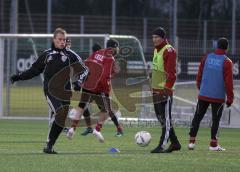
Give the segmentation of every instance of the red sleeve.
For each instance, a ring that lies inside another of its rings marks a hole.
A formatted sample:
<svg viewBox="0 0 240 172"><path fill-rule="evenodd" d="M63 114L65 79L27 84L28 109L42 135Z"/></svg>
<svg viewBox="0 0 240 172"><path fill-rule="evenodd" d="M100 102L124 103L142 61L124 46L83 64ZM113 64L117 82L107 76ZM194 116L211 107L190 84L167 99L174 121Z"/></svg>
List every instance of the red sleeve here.
<svg viewBox="0 0 240 172"><path fill-rule="evenodd" d="M224 78L225 88L227 96L227 102L230 104L232 104L234 98L233 87L233 79L232 66L232 62L228 57L224 62Z"/></svg>
<svg viewBox="0 0 240 172"><path fill-rule="evenodd" d="M200 91L200 88L202 77L204 65L207 57L207 55L205 55L201 60L199 67L199 68L196 79L197 85L197 87Z"/></svg>
<svg viewBox="0 0 240 172"><path fill-rule="evenodd" d="M173 48L169 48L165 50L163 54L164 62L164 69L166 73L167 77L165 87L166 88L172 89L172 87L173 87L176 80L176 52Z"/></svg>

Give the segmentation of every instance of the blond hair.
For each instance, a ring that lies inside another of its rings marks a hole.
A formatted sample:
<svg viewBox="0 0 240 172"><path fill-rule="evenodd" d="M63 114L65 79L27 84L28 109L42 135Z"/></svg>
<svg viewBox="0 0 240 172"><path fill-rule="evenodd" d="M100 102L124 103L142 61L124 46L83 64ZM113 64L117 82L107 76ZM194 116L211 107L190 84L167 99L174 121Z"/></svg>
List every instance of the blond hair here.
<svg viewBox="0 0 240 172"><path fill-rule="evenodd" d="M66 37L67 33L66 30L65 30L61 28L56 28L53 34L53 37L56 38L56 35L60 33L61 34L65 35Z"/></svg>

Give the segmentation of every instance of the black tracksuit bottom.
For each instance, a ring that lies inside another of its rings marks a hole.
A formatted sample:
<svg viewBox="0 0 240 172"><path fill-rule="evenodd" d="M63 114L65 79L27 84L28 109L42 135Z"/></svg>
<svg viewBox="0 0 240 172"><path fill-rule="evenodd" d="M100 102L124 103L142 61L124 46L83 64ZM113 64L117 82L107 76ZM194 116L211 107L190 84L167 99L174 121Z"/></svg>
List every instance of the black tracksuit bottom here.
<svg viewBox="0 0 240 172"><path fill-rule="evenodd" d="M193 119L192 122L189 134L191 138L192 137L196 137L199 129L200 123L204 116L208 108L209 104L211 104L212 110L212 119L211 134L211 138L212 140L216 140L217 138L217 134L219 126L219 123L222 115L224 104L225 103L218 103L201 100L198 100L196 111Z"/></svg>
<svg viewBox="0 0 240 172"><path fill-rule="evenodd" d="M162 129L162 133L161 133L159 145L163 148L165 147L168 142L169 138L172 144L176 144L179 143L173 127L171 119L172 119L171 115L172 101L172 96L168 96L164 97L165 96L157 93L153 93L153 99L154 107L157 119L161 123Z"/></svg>
<svg viewBox="0 0 240 172"><path fill-rule="evenodd" d="M50 147L52 147L55 143L58 138L64 127L68 112L70 103L70 97L66 100L61 100L53 96L49 93L46 91L45 90L45 95L50 109L50 113L51 113L49 117L50 125L50 132L49 130L47 141Z"/></svg>

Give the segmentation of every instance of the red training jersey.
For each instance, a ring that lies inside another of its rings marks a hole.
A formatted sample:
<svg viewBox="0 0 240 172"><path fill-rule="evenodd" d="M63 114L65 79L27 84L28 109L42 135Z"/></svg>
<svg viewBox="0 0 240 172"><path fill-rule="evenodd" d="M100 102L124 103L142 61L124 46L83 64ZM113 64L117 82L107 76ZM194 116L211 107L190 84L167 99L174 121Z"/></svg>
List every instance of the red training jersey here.
<svg viewBox="0 0 240 172"><path fill-rule="evenodd" d="M94 84L90 86L86 84L83 84L83 88L95 93L103 93L107 95L109 95L111 87L111 80L112 76L118 72L118 70L116 66L115 61L113 54L114 53L112 49L110 48L106 48L108 49L102 49L92 54L85 62L86 66L88 66L89 70L89 75L93 74L94 76L88 78L86 82L86 83L90 83ZM100 70L99 71L99 66L102 69ZM90 80L92 81L87 81Z"/></svg>

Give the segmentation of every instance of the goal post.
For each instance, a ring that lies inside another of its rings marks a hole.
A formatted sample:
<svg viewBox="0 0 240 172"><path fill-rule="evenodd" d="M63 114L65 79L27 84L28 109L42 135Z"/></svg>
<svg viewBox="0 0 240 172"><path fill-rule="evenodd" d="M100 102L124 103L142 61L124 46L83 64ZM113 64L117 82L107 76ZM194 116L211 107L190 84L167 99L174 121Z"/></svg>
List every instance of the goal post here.
<svg viewBox="0 0 240 172"><path fill-rule="evenodd" d="M4 80L3 82L4 78L4 40L0 38L0 118L4 117L3 116L3 90Z"/></svg>

